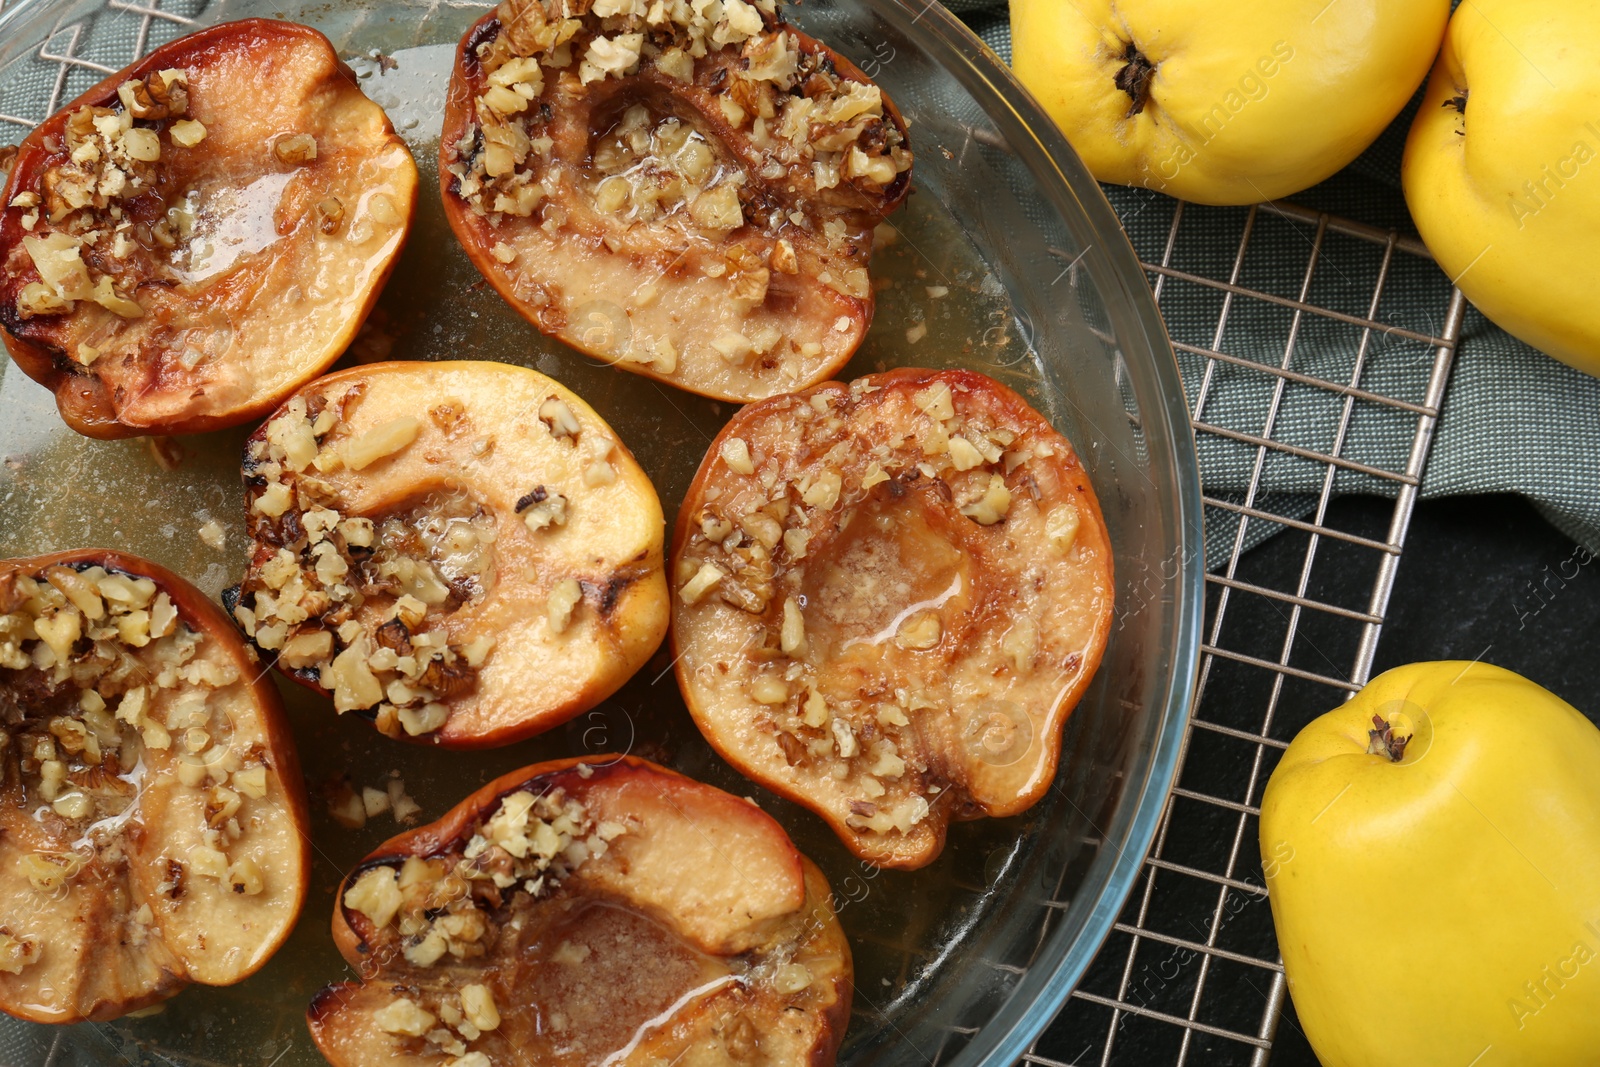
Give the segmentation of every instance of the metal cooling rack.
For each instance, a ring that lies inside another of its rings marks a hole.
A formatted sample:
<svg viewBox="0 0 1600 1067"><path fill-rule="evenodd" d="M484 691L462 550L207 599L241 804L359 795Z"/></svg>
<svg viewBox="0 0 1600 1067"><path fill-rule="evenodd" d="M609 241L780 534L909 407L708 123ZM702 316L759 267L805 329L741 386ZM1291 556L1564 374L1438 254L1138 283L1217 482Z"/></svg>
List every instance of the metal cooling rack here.
<svg viewBox="0 0 1600 1067"><path fill-rule="evenodd" d="M52 91L47 108L37 116L20 116L3 111L4 101L0 99L0 122L30 130L64 103L103 78L121 69L86 59L76 54L82 42L86 26L82 20L67 23L64 18L36 52L38 64L56 67ZM125 66L152 49L152 27L166 30L158 35L164 41L197 27L195 20L173 12L161 10L161 0L152 0L147 4L124 0L107 0L106 9L115 12L124 12L140 19ZM15 0L0 0L0 14L13 5ZM11 138L4 138L0 143L11 143Z"/></svg>
<svg viewBox="0 0 1600 1067"><path fill-rule="evenodd" d="M1216 293L1216 314L1204 323L1169 321L1175 349L1202 372L1189 400L1198 444L1213 436L1256 451L1244 492L1204 496L1207 524L1234 530L1226 562L1207 573L1207 617L1195 709L1174 788L1146 866L1099 957L1048 1030L1020 1061L1039 1067L1127 1064L1266 1065L1287 998L1256 841L1260 794L1282 749L1305 722L1353 695L1368 679L1459 336L1466 302L1414 238L1284 203L1242 210L1231 268L1198 273L1176 265L1186 214L1210 210L1163 200L1172 217L1162 247L1139 250L1158 302L1180 285ZM1297 293L1275 293L1247 287L1253 238L1267 220L1302 230L1310 253ZM1409 420L1410 443L1403 469L1390 470L1344 456L1352 422L1364 408L1385 409ZM1264 415L1256 425L1222 425L1208 413L1214 379L1224 367L1264 376L1272 384ZM1280 413L1306 393L1334 398L1341 411L1330 448L1313 449L1279 440ZM1354 473L1383 484L1395 498L1382 529L1329 512L1336 485ZM1294 367L1302 338L1314 324L1326 345L1329 332L1346 332L1354 363L1344 380L1316 377ZM1276 309L1284 342L1276 363L1229 352L1230 324L1264 308ZM1274 454L1322 466L1321 492L1293 503L1262 489L1262 471ZM1313 302L1313 282L1320 270L1371 279L1370 300L1356 313ZM1418 396L1389 395L1366 384L1383 360L1413 360ZM1370 577L1364 602L1336 604L1319 591L1333 572ZM1438 302L1422 310L1385 299L1398 272L1423 281ZM1258 553L1245 554L1264 526L1280 535ZM1271 552L1270 568L1256 558Z"/></svg>
<svg viewBox="0 0 1600 1067"><path fill-rule="evenodd" d="M1377 228L1283 203L1244 211L1231 270L1195 272L1176 265L1186 213L1205 209L1163 200L1172 217L1161 248L1140 250L1158 302L1178 285L1215 292L1219 307L1204 329L1169 323L1177 352L1204 366L1190 409L1195 432L1256 450L1251 476L1242 493L1204 496L1208 521L1235 530L1226 564L1207 573L1207 625L1194 717L1185 744L1182 767L1142 876L1093 967L1049 1028L1018 1062L1039 1067L1167 1063L1263 1067L1287 1000L1255 842L1259 795L1276 757L1303 722L1354 693L1367 681L1451 367L1465 305L1418 241ZM117 69L79 56L85 23L64 21L37 51L37 63L55 66L50 101L41 115L11 115L0 102L0 123L29 129L89 85ZM1246 286L1254 236L1268 218L1307 230L1309 260L1297 294L1276 293ZM1349 428L1364 404L1399 412L1415 420L1405 468L1390 470L1343 456ZM1270 401L1258 425L1225 425L1208 415L1213 378L1225 366L1270 378ZM1304 391L1342 398L1342 411L1331 447L1320 450L1279 440L1279 414ZM1345 472L1389 485L1395 498L1385 529L1353 529L1330 518L1330 503ZM1348 332L1355 360L1346 380L1319 377L1294 368L1301 336L1310 323ZM1273 453L1323 465L1322 486L1308 515L1262 489L1262 472ZM1413 323L1385 312L1385 294L1401 261L1425 262L1440 296L1437 307ZM1228 351L1229 327L1253 308L1275 308L1285 316L1284 345L1276 363ZM197 24L161 6L162 1L108 0L107 9L139 19L128 61ZM1351 272L1374 279L1365 311L1342 310L1313 301L1316 271L1334 269L1347 256ZM1409 398L1362 385L1382 359L1428 360L1421 395ZM1299 554L1295 580L1262 584L1244 550L1259 539L1262 524L1280 534L1271 550ZM1318 596L1320 569L1371 573L1365 603L1339 604ZM1224 686L1257 694L1245 703L1208 699ZM936 1063L973 1031L955 1026ZM1059 903L1048 900L1040 944Z"/></svg>

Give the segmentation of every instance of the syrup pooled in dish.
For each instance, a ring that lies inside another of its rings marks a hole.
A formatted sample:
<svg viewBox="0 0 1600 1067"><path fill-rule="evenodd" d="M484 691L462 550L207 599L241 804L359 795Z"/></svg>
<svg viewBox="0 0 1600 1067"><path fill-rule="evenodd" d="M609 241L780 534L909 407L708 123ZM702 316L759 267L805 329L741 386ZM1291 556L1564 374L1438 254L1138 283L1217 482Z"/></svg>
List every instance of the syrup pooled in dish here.
<svg viewBox="0 0 1600 1067"><path fill-rule="evenodd" d="M438 1064L454 1067L515 1067L528 1062L554 1067L633 1067L678 1062L813 1067L831 1066L850 1012L852 960L822 874L756 805L634 757L545 763L506 775L473 794L438 822L389 840L345 879L333 919L334 942L363 980L330 986L317 995L307 1015L316 1044L335 1067Z"/></svg>
<svg viewBox="0 0 1600 1067"><path fill-rule="evenodd" d="M503 744L556 726L608 696L650 657L666 632L669 610L662 561L663 517L654 487L610 427L576 395L537 371L491 362L375 364L320 378L294 396L247 441L244 468L251 558L232 613L249 638L287 675L332 697L336 710L369 716L384 734L460 748Z"/></svg>
<svg viewBox="0 0 1600 1067"><path fill-rule="evenodd" d="M254 19L217 25L172 42L95 87L30 133L22 143L0 203L0 325L17 366L55 392L62 416L75 430L96 437L188 433L235 425L257 417L336 359L359 328L405 241L416 197L417 168L380 107L365 98L323 34L291 23Z"/></svg>
<svg viewBox="0 0 1600 1067"><path fill-rule="evenodd" d="M1054 778L1063 723L1095 672L1109 632L1113 598L1111 553L1095 494L1069 443L1019 396L989 377L966 371L901 370L752 404L735 415L708 453L680 511L672 560L677 675L690 710L705 737L741 772L820 813L858 856L882 866L915 868L938 856L949 820L1016 814L1037 802Z"/></svg>
<svg viewBox="0 0 1600 1067"><path fill-rule="evenodd" d="M475 265L505 298L534 325L593 356L707 396L744 402L815 384L842 366L860 343L875 306L868 271L874 227L899 206L909 190L912 159L904 123L888 98L849 61L779 20L772 0L506 0L464 35L453 73L441 146L440 175L447 216Z"/></svg>
<svg viewBox="0 0 1600 1067"><path fill-rule="evenodd" d="M275 690L226 618L195 587L148 561L101 550L0 562L0 763L0 1009L30 1021L55 1023L110 1019L170 996L189 983L232 984L257 971L290 934L310 879L306 808L296 756Z"/></svg>

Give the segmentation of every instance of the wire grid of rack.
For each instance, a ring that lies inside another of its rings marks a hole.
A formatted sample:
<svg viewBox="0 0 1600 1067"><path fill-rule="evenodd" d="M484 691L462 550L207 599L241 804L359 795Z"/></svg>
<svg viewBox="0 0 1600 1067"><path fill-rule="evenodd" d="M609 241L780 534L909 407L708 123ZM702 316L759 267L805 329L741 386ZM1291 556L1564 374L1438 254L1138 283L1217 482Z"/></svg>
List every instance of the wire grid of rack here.
<svg viewBox="0 0 1600 1067"><path fill-rule="evenodd" d="M1145 868L1096 962L1049 1029L1021 1059L1038 1067L1076 1067L1081 1064L1266 1064L1286 1000L1285 980L1274 939L1256 833L1261 791L1286 742L1310 719L1352 695L1367 682L1452 364L1466 303L1416 239L1285 203L1236 210L1238 240L1223 270L1186 270L1180 263L1185 215L1208 210L1166 200L1172 219L1157 247L1138 249L1159 303L1180 287L1214 293L1213 315L1167 320L1191 387L1191 418L1201 448L1210 437L1255 451L1248 481L1239 492L1205 494L1206 523L1233 531L1225 562L1207 573L1207 617L1195 708L1175 786ZM1296 292L1250 287L1252 241L1268 221L1302 230L1307 262ZM1361 410L1375 408L1406 421L1410 434L1403 467L1390 469L1345 456L1351 423ZM1296 395L1308 391L1334 399L1340 412L1328 446L1313 449L1280 438L1279 418ZM1207 411L1221 370L1262 377L1271 384L1257 425L1222 424ZM1387 487L1395 500L1382 530L1336 521L1329 505L1352 474ZM1352 359L1345 378L1318 377L1296 367L1299 345L1312 324L1347 334ZM1230 352L1231 324L1265 307L1278 314L1282 342L1275 361ZM1320 492L1286 499L1263 490L1262 471L1275 455L1322 467ZM1371 280L1365 308L1343 310L1316 302L1313 283L1320 268ZM1392 395L1367 384L1381 360L1411 360L1414 395ZM1388 299L1399 274L1437 299L1423 306ZM1334 603L1318 590L1355 584L1365 596L1359 603ZM1259 552L1246 554L1262 524L1280 535ZM1271 553L1270 566L1256 566L1256 556Z"/></svg>
<svg viewBox="0 0 1600 1067"><path fill-rule="evenodd" d="M1178 779L1141 878L1089 974L1020 1062L1045 1067L1127 1063L1266 1064L1286 999L1254 831L1260 794L1279 751L1311 715L1353 694L1367 681L1449 375L1465 306L1418 241L1388 231L1282 202L1241 210L1238 240L1226 269L1185 269L1180 251L1186 215L1202 208L1163 200L1172 217L1159 247L1139 248L1158 303L1179 286L1208 291L1218 299L1206 325L1168 321L1175 348L1197 386L1189 400L1197 441L1212 437L1256 451L1249 480L1240 492L1205 495L1207 523L1225 522L1234 539L1225 564L1208 572L1206 633L1195 707ZM1307 265L1297 291L1284 294L1248 285L1252 242L1267 219L1307 229ZM79 56L84 23L67 21L41 45L37 59L56 66L49 106L41 116L0 113L0 122L29 129L79 90L117 69ZM1413 420L1405 466L1391 470L1343 455L1351 422L1363 405L1375 405ZM1348 472L1388 485L1395 498L1385 530L1354 531L1329 521L1330 504ZM1272 388L1258 425L1224 424L1208 413L1212 382L1222 367L1267 376ZM1333 440L1320 450L1278 439L1278 418L1296 391L1331 394L1342 406ZM1348 331L1354 360L1342 381L1295 368L1298 345L1310 322ZM1263 489L1262 474L1274 454L1323 466L1323 476L1308 515ZM1230 329L1250 307L1281 311L1287 329L1276 362L1229 351ZM1440 300L1420 324L1385 314L1385 298L1402 263L1424 264ZM196 23L151 1L108 0L106 8L138 18L129 61ZM1340 239L1357 275L1372 278L1366 307L1340 310L1314 300L1316 272L1338 262ZM1253 581L1246 546L1259 540L1260 523L1282 534L1274 550L1299 553L1300 563L1289 583ZM1420 394L1408 398L1362 384L1380 359L1423 359ZM1363 604L1341 604L1317 597L1318 567L1370 572ZM1222 686L1258 692L1245 706L1215 706L1208 695ZM956 1028L936 1059L962 1045L963 1028ZM1305 666L1304 645L1314 650L1315 666Z"/></svg>
<svg viewBox="0 0 1600 1067"><path fill-rule="evenodd" d="M120 68L93 61L76 54L81 44L86 24L81 21L63 22L44 42L36 55L40 63L56 65L55 78L47 110L33 117L14 115L0 109L0 122L30 130L78 92ZM143 4L129 0L107 0L106 9L127 13L139 19L128 62L145 54L151 47L152 27L163 26L181 33L197 26L193 19L160 8L161 0ZM14 0L0 0L0 14L14 4ZM84 80L69 89L69 81L75 72ZM177 33L168 32L163 39L168 39Z"/></svg>

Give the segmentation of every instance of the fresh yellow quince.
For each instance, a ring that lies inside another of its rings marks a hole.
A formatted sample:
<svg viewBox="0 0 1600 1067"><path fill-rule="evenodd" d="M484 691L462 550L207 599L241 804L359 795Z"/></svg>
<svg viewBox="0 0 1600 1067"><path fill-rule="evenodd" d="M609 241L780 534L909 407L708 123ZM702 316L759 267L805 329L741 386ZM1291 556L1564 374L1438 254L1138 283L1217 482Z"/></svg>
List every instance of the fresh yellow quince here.
<svg viewBox="0 0 1600 1067"><path fill-rule="evenodd" d="M1291 995L1304 1032L1325 1067L1574 1067L1600 1057L1600 731L1560 698L1510 671L1479 663L1444 662L1409 665L1381 674L1346 705L1315 720L1294 739L1267 784L1259 826L1271 905Z"/></svg>
<svg viewBox="0 0 1600 1067"><path fill-rule="evenodd" d="M1600 73L1593 45L1600 37L1600 6L1589 0L1471 0L1456 12L1408 141L1403 164L1404 191L1419 233L1449 276L1484 314L1511 334L1582 371L1600 375L1600 305L1594 300L1594 258L1600 239Z"/></svg>
<svg viewBox="0 0 1600 1067"><path fill-rule="evenodd" d="M1399 113L1429 70L1449 18L1450 0L1260 0L1254 3L1216 3L1209 0L1011 0L1014 71L1056 121L1097 179L1156 189L1186 200L1209 204L1247 204L1287 196L1326 179L1358 156Z"/></svg>

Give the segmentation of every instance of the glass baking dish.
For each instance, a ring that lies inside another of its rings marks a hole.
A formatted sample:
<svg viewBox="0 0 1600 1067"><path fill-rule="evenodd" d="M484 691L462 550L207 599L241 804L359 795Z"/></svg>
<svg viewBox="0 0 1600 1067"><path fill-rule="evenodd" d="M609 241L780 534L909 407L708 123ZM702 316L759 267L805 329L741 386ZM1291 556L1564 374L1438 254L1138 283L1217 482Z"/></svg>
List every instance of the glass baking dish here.
<svg viewBox="0 0 1600 1067"><path fill-rule="evenodd" d="M1175 773L1197 663L1201 605L1200 492L1182 385L1158 313L1138 264L1099 188L1043 113L992 53L933 0L807 0L788 9L793 22L854 60L892 96L910 121L916 191L872 265L881 288L873 329L843 378L900 365L968 366L1019 389L1073 441L1100 497L1116 556L1115 628L1095 682L1066 726L1061 770L1048 797L1021 817L954 825L943 857L921 872L879 872L854 860L816 817L753 786L718 760L687 719L664 652L611 700L541 738L486 753L451 753L396 744L292 685L283 687L311 790L316 866L307 908L292 939L260 973L233 988L190 987L153 1016L54 1029L0 1020L0 1063L320 1065L302 1017L321 985L350 976L327 934L334 889L343 873L398 828L383 815L356 831L334 824L318 794L339 777L378 787L396 771L429 820L497 773L556 755L633 751L758 801L828 873L857 961L857 996L840 1062L854 1066L920 1063L1009 1064L1051 1019L1113 924L1151 840ZM576 389L616 428L656 483L670 522L707 445L731 409L598 364L536 333L484 286L447 229L434 191L443 98L454 42L487 5L449 0L163 0L16 0L0 4L0 145L20 140L28 127L137 55L200 25L258 15L301 21L325 31L413 149L424 176L416 229L357 350L411 359L487 358L534 366ZM61 425L50 395L5 361L0 377L0 556L96 545L136 551L180 571L214 597L240 577L245 553L238 462L245 429L174 440L159 453L147 441L93 442ZM220 551L196 538L197 528L215 519L226 531Z"/></svg>

